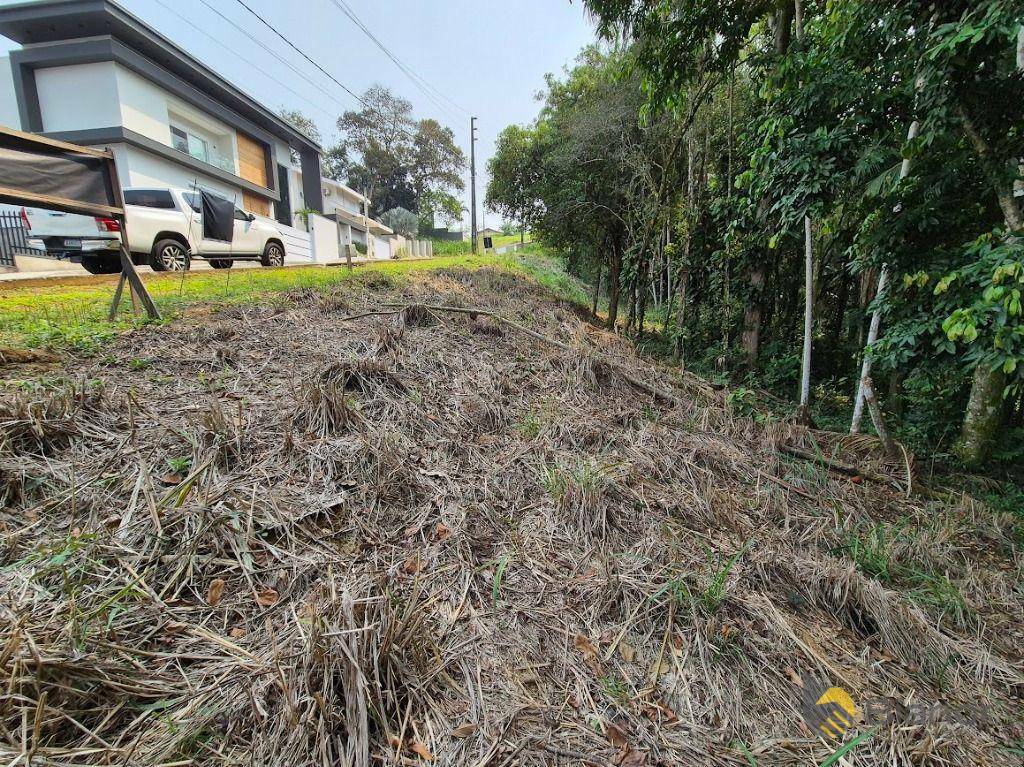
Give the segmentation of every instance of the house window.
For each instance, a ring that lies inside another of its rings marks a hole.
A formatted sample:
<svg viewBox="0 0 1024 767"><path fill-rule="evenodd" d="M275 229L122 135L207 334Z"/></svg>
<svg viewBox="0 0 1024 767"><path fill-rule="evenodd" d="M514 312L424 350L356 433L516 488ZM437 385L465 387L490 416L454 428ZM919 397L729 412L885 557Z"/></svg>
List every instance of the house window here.
<svg viewBox="0 0 1024 767"><path fill-rule="evenodd" d="M207 141L178 127L172 125L170 129L172 138L172 144L173 148L191 156L203 162L209 162L209 154Z"/></svg>

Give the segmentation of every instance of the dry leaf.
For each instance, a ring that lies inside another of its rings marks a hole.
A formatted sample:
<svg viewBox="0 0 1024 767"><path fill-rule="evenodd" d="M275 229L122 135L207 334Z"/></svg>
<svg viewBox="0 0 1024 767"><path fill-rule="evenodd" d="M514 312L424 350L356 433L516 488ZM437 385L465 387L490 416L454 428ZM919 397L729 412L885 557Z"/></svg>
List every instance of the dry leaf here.
<svg viewBox="0 0 1024 767"><path fill-rule="evenodd" d="M785 673L793 685L801 688L805 687L803 681L799 674L791 667L786 666L784 670Z"/></svg>
<svg viewBox="0 0 1024 767"><path fill-rule="evenodd" d="M222 598L226 584L224 580L220 578L216 578L209 585L206 598L207 603L212 607L214 607L218 605Z"/></svg>
<svg viewBox="0 0 1024 767"><path fill-rule="evenodd" d="M160 477L160 481L164 484L171 485L175 485L179 484L183 481L183 477L177 473L169 473Z"/></svg>
<svg viewBox="0 0 1024 767"><path fill-rule="evenodd" d="M275 589L267 587L259 592L256 597L258 604L264 607L268 607L273 605L278 602L279 598L278 592Z"/></svg>
<svg viewBox="0 0 1024 767"><path fill-rule="evenodd" d="M574 640L574 645L583 655L586 660L591 661L596 661L598 654L598 650L588 638L582 634L578 634Z"/></svg>
<svg viewBox="0 0 1024 767"><path fill-rule="evenodd" d="M425 760L430 761L434 759L433 755L426 746L426 745L418 741L415 741L409 745L409 750L413 752Z"/></svg>
<svg viewBox="0 0 1024 767"><path fill-rule="evenodd" d="M451 735L456 738L466 738L475 733L477 726L475 723L467 723L457 727L452 731Z"/></svg>
<svg viewBox="0 0 1024 767"><path fill-rule="evenodd" d="M635 656L635 649L627 643L621 642L618 648L622 658L626 663L632 662Z"/></svg>
<svg viewBox="0 0 1024 767"><path fill-rule="evenodd" d="M615 763L621 767L644 767L647 763L646 752L638 751L625 745L616 758Z"/></svg>
<svg viewBox="0 0 1024 767"><path fill-rule="evenodd" d="M418 555L412 555L405 560L403 567L404 572L408 574L416 574L420 569L420 563Z"/></svg>
<svg viewBox="0 0 1024 767"><path fill-rule="evenodd" d="M441 541L447 540L451 535L451 529L442 523L438 523L435 530L435 536L436 540Z"/></svg>
<svg viewBox="0 0 1024 767"><path fill-rule="evenodd" d="M678 718L672 710L659 702L653 701L644 709L643 713L653 722L657 724L670 724L678 721Z"/></svg>
<svg viewBox="0 0 1024 767"><path fill-rule="evenodd" d="M628 740L626 732L615 723L607 723L605 730L605 736L613 747L621 749L626 747Z"/></svg>
<svg viewBox="0 0 1024 767"><path fill-rule="evenodd" d="M231 629L229 633L232 638L240 638L246 635L247 633L246 629L240 627L236 627Z"/></svg>

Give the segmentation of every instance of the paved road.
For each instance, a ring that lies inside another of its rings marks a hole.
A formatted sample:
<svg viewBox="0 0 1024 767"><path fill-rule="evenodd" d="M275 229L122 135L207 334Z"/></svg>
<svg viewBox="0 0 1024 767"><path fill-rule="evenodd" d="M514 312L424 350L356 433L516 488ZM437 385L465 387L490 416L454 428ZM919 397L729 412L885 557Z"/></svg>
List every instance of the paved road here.
<svg viewBox="0 0 1024 767"><path fill-rule="evenodd" d="M78 264L54 261L51 268L45 268L49 265L41 259L30 259L34 262L31 269L19 271L0 271L0 281L15 281L45 279L67 279L88 278L93 276ZM236 261L231 269L238 269L261 268L259 262L252 262ZM203 271L212 270L208 263L198 259L192 263L192 271ZM138 271L142 274L152 274L153 270L147 266L138 266Z"/></svg>

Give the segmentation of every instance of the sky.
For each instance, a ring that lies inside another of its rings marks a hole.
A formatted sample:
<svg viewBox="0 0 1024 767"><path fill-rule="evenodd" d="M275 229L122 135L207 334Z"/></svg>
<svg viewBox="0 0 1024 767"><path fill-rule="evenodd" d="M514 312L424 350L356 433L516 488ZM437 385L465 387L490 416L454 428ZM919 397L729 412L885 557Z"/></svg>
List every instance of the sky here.
<svg viewBox="0 0 1024 767"><path fill-rule="evenodd" d="M431 117L453 128L457 142L469 156L469 114L478 117L477 166L478 223L498 224L499 217L483 210L487 160L492 156L497 135L507 124L532 122L540 108L535 95L543 88L545 72L559 73L595 35L580 0L281 0L118 0L121 5L270 109L298 109L317 122L326 147L337 141L336 117L347 109L359 109L358 102L290 47L243 7L244 2L356 95L378 82L412 102L416 119ZM345 5L390 52L431 87L420 88L343 13ZM0 54L18 45L0 37ZM469 174L466 170L465 206L469 207ZM0 0L0 7L17 3Z"/></svg>

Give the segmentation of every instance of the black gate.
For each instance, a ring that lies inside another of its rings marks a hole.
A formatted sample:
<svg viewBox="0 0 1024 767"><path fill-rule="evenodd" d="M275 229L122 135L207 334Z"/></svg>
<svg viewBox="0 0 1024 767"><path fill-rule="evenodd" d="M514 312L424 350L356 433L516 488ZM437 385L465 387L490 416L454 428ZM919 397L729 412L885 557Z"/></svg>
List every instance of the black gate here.
<svg viewBox="0 0 1024 767"><path fill-rule="evenodd" d="M28 231L23 218L18 212L6 211L8 212L0 212L0 268L9 267L15 267L15 255L36 256L46 256L45 250L29 246Z"/></svg>

